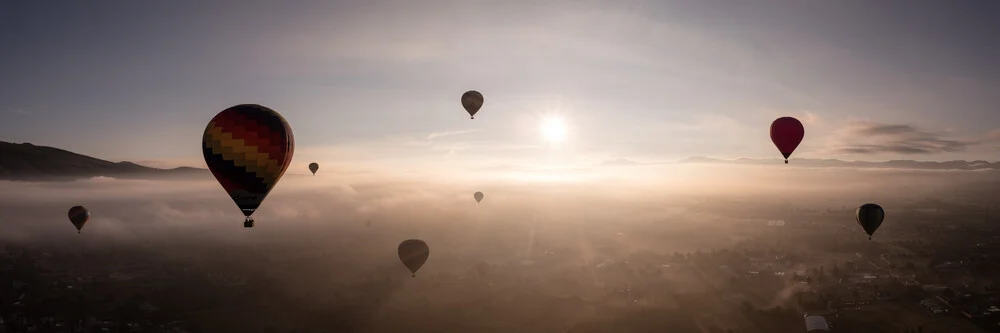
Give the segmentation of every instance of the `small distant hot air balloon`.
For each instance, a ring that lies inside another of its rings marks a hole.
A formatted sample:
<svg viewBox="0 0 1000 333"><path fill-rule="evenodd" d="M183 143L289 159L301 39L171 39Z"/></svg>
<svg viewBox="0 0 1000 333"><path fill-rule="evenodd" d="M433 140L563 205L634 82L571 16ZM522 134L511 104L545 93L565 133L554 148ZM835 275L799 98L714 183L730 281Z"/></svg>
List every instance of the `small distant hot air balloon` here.
<svg viewBox="0 0 1000 333"><path fill-rule="evenodd" d="M477 202L477 204L481 202L481 201L484 197L484 194L481 192L475 192L474 195L474 197Z"/></svg>
<svg viewBox="0 0 1000 333"><path fill-rule="evenodd" d="M252 215L280 179L290 164L294 151L294 140L291 128L284 118L272 109L257 104L241 104L226 109L217 114L208 124L203 135L202 151L207 165L220 184L246 216L244 227L253 227Z"/></svg>
<svg viewBox="0 0 1000 333"><path fill-rule="evenodd" d="M804 136L804 128L800 121L792 117L782 117L777 119L771 124L770 131L770 136L772 141L785 158L786 165L790 156L801 142Z"/></svg>
<svg viewBox="0 0 1000 333"><path fill-rule="evenodd" d="M419 270L429 257L429 247L424 241L416 239L410 239L401 242L398 248L398 256L403 263L411 272L413 277L415 277L415 272Z"/></svg>
<svg viewBox="0 0 1000 333"><path fill-rule="evenodd" d="M366 220L365 224L367 228L368 227L371 227L372 223L371 220Z"/></svg>
<svg viewBox="0 0 1000 333"><path fill-rule="evenodd" d="M310 171L311 171L314 176L317 171L318 171L319 167L318 163L312 162L314 163L310 163L308 167Z"/></svg>
<svg viewBox="0 0 1000 333"><path fill-rule="evenodd" d="M870 240L873 234L879 227L883 221L885 216L883 208L876 204L872 203L866 203L858 208L856 211L856 219L858 223L868 235Z"/></svg>
<svg viewBox="0 0 1000 333"><path fill-rule="evenodd" d="M475 266L475 268L480 277L486 276L491 270L492 266L488 263L484 261L479 261Z"/></svg>
<svg viewBox="0 0 1000 333"><path fill-rule="evenodd" d="M470 115L472 120L482 106L484 102L484 98L482 94L475 90L471 90L464 93L461 98L461 102L463 106Z"/></svg>
<svg viewBox="0 0 1000 333"><path fill-rule="evenodd" d="M90 214L88 210L81 206L73 206L68 212L68 216L71 222L80 233L84 225L88 222L90 218Z"/></svg>

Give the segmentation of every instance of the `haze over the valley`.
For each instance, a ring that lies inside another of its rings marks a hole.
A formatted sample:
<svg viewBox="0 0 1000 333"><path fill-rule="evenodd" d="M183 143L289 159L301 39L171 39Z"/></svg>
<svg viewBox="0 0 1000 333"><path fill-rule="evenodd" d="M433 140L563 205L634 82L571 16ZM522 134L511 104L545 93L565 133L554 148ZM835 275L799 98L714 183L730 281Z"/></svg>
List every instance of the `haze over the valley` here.
<svg viewBox="0 0 1000 333"><path fill-rule="evenodd" d="M817 233L838 230L838 244L872 245L853 219L853 208L864 202L878 202L886 207L886 222L876 235L877 244L914 240L913 218L927 199L942 200L937 206L975 222L990 218L988 211L963 207L994 207L997 202L989 197L1000 178L997 171L959 171L826 169L694 164L690 165L599 167L596 172L625 169L642 177L593 176L582 180L494 177L477 183L460 176L443 181L426 181L430 177L371 174L345 176L322 172L316 176L290 175L278 185L255 216L259 224L253 229L241 228L242 215L213 180L126 180L98 177L66 183L4 182L0 201L4 212L2 242L12 247L47 248L73 257L68 270L102 274L134 274L129 283L166 283L161 287L139 287L133 293L158 304L173 304L169 314L203 331L299 327L306 332L345 331L390 332L403 322L410 330L451 332L497 330L599 332L620 331L624 325L637 325L626 332L665 327L688 333L697 327L724 329L798 326L802 322L793 315L772 323L756 324L754 315L717 324L707 319L687 319L677 301L713 288L700 276L668 270L675 254L757 248L834 258L838 253L818 246ZM395 245L407 238L421 238L431 245L431 257L414 280L396 258ZM255 303L254 320L235 320L244 307L219 291L207 292L222 277L249 284L228 287L268 296L268 301L251 296L245 302ZM180 269L203 283L180 289L177 278L116 271L136 265ZM628 308L616 308L612 294L627 286L643 293L643 311L657 311L660 322ZM68 205L84 204L94 216L80 235L76 234L64 216ZM787 296L744 296L762 310L777 306L794 308ZM827 211L821 222L808 222L799 216L809 210ZM545 320L532 314L531 304L545 304ZM487 197L478 207L471 195L482 190ZM710 306L717 311L737 311L729 308L723 302ZM183 302L206 297L202 306ZM647 269L662 270L652 281ZM456 316L456 305L471 312ZM171 296L159 294L157 290L171 290ZM730 289L731 297L745 297ZM601 323L619 322L604 329Z"/></svg>
<svg viewBox="0 0 1000 333"><path fill-rule="evenodd" d="M656 0L446 1L346 0L0 1L0 332L256 332L625 333L1000 332L1000 212L1000 65L1000 2L955 0ZM398 245L418 238L431 248L427 262L411 276L409 256Z"/></svg>

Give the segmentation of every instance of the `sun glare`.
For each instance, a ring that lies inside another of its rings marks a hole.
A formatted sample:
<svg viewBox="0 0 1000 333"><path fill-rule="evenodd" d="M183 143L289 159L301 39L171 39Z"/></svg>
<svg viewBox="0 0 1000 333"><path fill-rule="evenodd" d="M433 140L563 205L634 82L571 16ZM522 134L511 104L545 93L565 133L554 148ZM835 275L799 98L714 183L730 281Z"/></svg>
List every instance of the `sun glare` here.
<svg viewBox="0 0 1000 333"><path fill-rule="evenodd" d="M567 132L566 124L564 120L555 116L550 116L543 118L540 128L541 133L546 142L557 143L565 141Z"/></svg>

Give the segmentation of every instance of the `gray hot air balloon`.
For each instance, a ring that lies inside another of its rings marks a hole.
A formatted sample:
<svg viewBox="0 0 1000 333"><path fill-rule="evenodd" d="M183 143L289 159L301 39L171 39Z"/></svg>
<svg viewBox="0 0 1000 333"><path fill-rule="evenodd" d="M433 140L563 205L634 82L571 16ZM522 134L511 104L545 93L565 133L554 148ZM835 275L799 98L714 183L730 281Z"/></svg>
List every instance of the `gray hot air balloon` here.
<svg viewBox="0 0 1000 333"><path fill-rule="evenodd" d="M475 90L471 90L464 93L461 98L461 102L463 106L470 115L473 120L476 113L477 113L484 103L484 98L482 94Z"/></svg>
<svg viewBox="0 0 1000 333"><path fill-rule="evenodd" d="M90 219L90 214L88 210L81 206L74 206L68 211L68 216L72 224L75 226L79 234L84 226Z"/></svg>
<svg viewBox="0 0 1000 333"><path fill-rule="evenodd" d="M474 197L477 202L477 204L481 202L481 201L484 197L484 194L481 192L476 192L474 195Z"/></svg>
<svg viewBox="0 0 1000 333"><path fill-rule="evenodd" d="M885 216L883 208L876 204L872 203L868 203L859 207L856 211L856 219L859 224L869 236L869 240L873 234L879 227L883 221Z"/></svg>
<svg viewBox="0 0 1000 333"><path fill-rule="evenodd" d="M401 242L398 248L398 256L403 263L411 272L413 277L415 277L415 272L419 270L429 257L429 247L424 241L416 239L410 239Z"/></svg>
<svg viewBox="0 0 1000 333"><path fill-rule="evenodd" d="M314 163L310 163L308 167L314 176L315 175L319 168L319 167L318 163L312 162Z"/></svg>

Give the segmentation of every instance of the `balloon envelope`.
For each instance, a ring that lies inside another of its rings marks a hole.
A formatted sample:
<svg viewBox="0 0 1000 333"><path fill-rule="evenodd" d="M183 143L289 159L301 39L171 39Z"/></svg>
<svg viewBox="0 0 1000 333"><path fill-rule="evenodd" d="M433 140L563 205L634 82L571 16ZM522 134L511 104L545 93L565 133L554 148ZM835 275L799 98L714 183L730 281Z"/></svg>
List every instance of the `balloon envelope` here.
<svg viewBox="0 0 1000 333"><path fill-rule="evenodd" d="M879 227L883 221L885 216L883 208L876 204L872 203L868 203L859 207L856 211L856 219L859 224L869 236L870 240L873 234Z"/></svg>
<svg viewBox="0 0 1000 333"><path fill-rule="evenodd" d="M482 201L481 200L484 198L484 194L481 192L476 192L474 195L474 197L477 202L477 203Z"/></svg>
<svg viewBox="0 0 1000 333"><path fill-rule="evenodd" d="M90 219L90 215L89 211L85 208L81 206L73 206L68 212L68 216L71 222L76 228L79 232L83 227Z"/></svg>
<svg viewBox="0 0 1000 333"><path fill-rule="evenodd" d="M314 163L310 163L308 167L311 172L315 175L319 168L319 166L317 163L313 162Z"/></svg>
<svg viewBox="0 0 1000 333"><path fill-rule="evenodd" d="M227 193L248 218L252 215L282 176L290 164L294 151L294 139L290 126L280 114L264 106L253 104L244 104L231 107L217 114L209 123L204 132L202 146L204 158L210 170Z"/></svg>
<svg viewBox="0 0 1000 333"><path fill-rule="evenodd" d="M429 257L429 247L424 241L416 239L410 239L401 242L398 248L398 256L405 266L410 270L415 278L415 272L419 270Z"/></svg>
<svg viewBox="0 0 1000 333"><path fill-rule="evenodd" d="M477 113L482 106L484 102L484 98L482 94L475 90L471 90L464 93L461 98L461 102L463 106L473 119L475 114Z"/></svg>
<svg viewBox="0 0 1000 333"><path fill-rule="evenodd" d="M782 117L777 119L771 124L770 131L770 136L774 144L785 158L787 164L787 160L804 138L804 128L800 121L792 117Z"/></svg>

